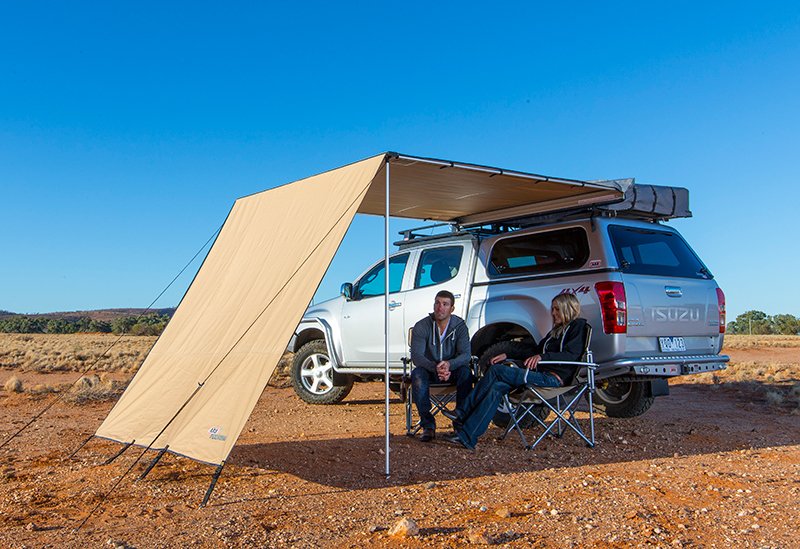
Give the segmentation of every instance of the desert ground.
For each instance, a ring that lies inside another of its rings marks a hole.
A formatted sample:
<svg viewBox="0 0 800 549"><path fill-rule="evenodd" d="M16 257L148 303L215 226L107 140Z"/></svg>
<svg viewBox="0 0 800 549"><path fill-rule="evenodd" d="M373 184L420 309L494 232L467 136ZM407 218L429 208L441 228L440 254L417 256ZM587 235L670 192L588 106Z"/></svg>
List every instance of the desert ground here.
<svg viewBox="0 0 800 549"><path fill-rule="evenodd" d="M104 354L116 337L97 335L60 336L0 334L1 441L20 428L59 395L63 397L17 438L0 450L0 547L255 547L455 547L474 543L513 547L626 546L691 547L797 547L800 521L800 337L727 336L725 352L732 357L729 370L671 381L671 395L658 398L646 414L630 419L596 418L598 446L589 448L570 432L561 439L549 439L532 452L525 451L515 436L498 443L499 429L491 428L474 453L436 441L427 445L405 435L402 403L394 397L390 413L393 474L387 480L383 473L383 384L359 383L344 402L335 406L309 406L298 399L287 382L284 362L264 392L228 461L207 508L198 508L213 473L213 467L168 454L144 481L134 481L155 453L145 454L80 531L72 531L142 453L133 447L109 465L103 464L121 445L94 439L70 459L69 455L97 428L144 357L154 338L127 337ZM407 538L388 531L404 518L414 520L420 532ZM439 419L440 432L448 430L448 421Z"/></svg>

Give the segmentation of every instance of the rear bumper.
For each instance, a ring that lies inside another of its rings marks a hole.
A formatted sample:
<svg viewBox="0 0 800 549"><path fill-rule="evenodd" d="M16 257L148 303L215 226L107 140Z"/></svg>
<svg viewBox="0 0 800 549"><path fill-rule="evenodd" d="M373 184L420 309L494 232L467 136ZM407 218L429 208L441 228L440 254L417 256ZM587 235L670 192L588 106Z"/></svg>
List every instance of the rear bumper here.
<svg viewBox="0 0 800 549"><path fill-rule="evenodd" d="M643 376L656 376L661 377L686 375L716 371L726 369L730 358L726 355L676 355L672 356L640 357L621 359L600 364L600 370L626 370L631 373Z"/></svg>

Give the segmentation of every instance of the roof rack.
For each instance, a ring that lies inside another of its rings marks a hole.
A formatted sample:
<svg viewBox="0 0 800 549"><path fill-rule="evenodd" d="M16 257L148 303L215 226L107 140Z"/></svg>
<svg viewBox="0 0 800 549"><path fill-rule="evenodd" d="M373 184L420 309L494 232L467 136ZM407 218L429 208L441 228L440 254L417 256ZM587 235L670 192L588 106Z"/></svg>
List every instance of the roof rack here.
<svg viewBox="0 0 800 549"><path fill-rule="evenodd" d="M588 206L541 213L504 221L464 227L455 222L439 223L414 228L398 232L404 239L394 244L399 246L464 235L480 238L496 235L534 226L587 217L621 217L639 219L654 222L692 216L689 206L687 189L678 187L635 184L633 179L621 180L628 184L623 200L617 203ZM450 233L422 234L418 232L440 227L450 227Z"/></svg>
<svg viewBox="0 0 800 549"><path fill-rule="evenodd" d="M402 236L404 241L408 241L430 236L440 236L438 235L429 235L417 234L417 231L427 230L440 227L449 226L451 229L451 233L459 231L455 223L445 222L443 223L439 223L421 226L401 231L398 233Z"/></svg>

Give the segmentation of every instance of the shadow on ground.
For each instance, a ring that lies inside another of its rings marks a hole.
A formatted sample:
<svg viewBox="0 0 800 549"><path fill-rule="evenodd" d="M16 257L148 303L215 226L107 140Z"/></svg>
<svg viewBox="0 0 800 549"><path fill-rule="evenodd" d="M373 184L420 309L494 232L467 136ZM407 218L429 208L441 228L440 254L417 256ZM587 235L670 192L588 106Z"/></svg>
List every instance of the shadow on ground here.
<svg viewBox="0 0 800 549"><path fill-rule="evenodd" d="M476 453L438 441L426 444L405 435L393 418L394 434L390 437L392 452L392 476L387 480L384 475L384 438L380 436L282 441L237 445L228 462L236 465L286 473L325 486L348 489L365 489L523 472L553 468L586 466L762 448L795 444L800 440L800 427L794 415L759 404L730 398L731 386L722 391L709 390L708 386L685 385L674 387L672 397L661 397L646 414L637 418L619 419L596 415L595 423L598 445L590 449L573 433L567 432L562 439L549 438L533 451L525 451L515 433L502 442L493 440L502 432L493 426L482 439Z"/></svg>

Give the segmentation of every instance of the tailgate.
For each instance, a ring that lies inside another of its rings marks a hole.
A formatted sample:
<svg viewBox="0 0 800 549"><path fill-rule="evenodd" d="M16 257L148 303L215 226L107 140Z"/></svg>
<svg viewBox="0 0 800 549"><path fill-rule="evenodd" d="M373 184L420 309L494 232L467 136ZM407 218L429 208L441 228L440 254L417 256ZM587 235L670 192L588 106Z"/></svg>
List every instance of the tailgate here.
<svg viewBox="0 0 800 549"><path fill-rule="evenodd" d="M628 351L654 351L672 354L688 354L716 352L716 341L719 336L716 285L712 280L667 279L651 276L628 275L623 277L628 305Z"/></svg>
<svg viewBox="0 0 800 549"><path fill-rule="evenodd" d="M668 228L658 227L653 229L610 224L609 233L624 283L628 309L628 320L626 350L631 354L660 353L674 355L718 353L719 349L719 313L716 290L717 286L708 270L678 233Z"/></svg>

